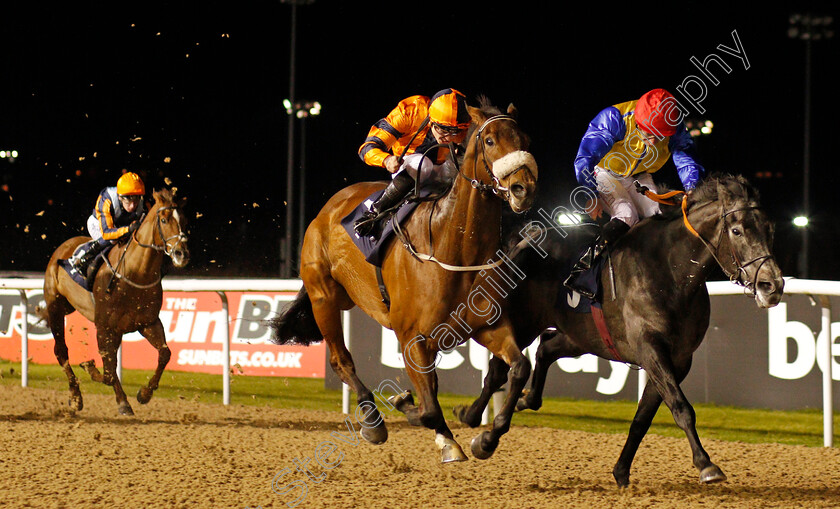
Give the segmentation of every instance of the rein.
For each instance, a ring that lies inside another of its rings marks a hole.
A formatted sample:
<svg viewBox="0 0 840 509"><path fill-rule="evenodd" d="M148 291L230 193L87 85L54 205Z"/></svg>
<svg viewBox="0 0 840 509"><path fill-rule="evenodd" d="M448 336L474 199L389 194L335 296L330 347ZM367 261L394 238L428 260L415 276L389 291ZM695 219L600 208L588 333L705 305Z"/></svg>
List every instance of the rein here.
<svg viewBox="0 0 840 509"><path fill-rule="evenodd" d="M478 179L475 173L476 169L474 167L474 177L471 179L464 174L456 161L456 169L461 177L470 182L472 187L483 193L491 193L504 200L508 200L508 195L509 189L501 186L499 179L493 174L491 169L487 162L485 144L481 136L488 125L496 121L503 120L508 120L516 124L516 120L512 117L508 115L501 114L495 115L485 120L483 124L477 129L474 137L475 145L480 148L484 168L492 183L487 184ZM524 168L522 167L513 172L515 173ZM478 156L476 152L476 161Z"/></svg>
<svg viewBox="0 0 840 509"><path fill-rule="evenodd" d="M173 205L168 205L170 206L160 207L156 212L156 224L159 235L163 242L163 246L156 245L153 239L152 244L144 244L137 239L137 231L136 229L133 235L133 240L141 247L153 249L157 251L161 251L166 255L171 257L172 252L177 245L183 242L187 239L186 235L181 231L179 222L179 230L177 235L170 236L169 238L164 237L163 230L161 224L161 218L160 213L165 210L175 210L178 208ZM171 239L176 239L176 242L170 247L169 243Z"/></svg>
<svg viewBox="0 0 840 509"><path fill-rule="evenodd" d="M155 286L160 283L162 276L159 271L157 279L151 283L147 284L140 284L133 281L119 271L121 267L124 269L125 259L128 249L132 241L142 248L152 249L171 257L173 251L177 245L185 241L187 237L181 230L179 225L179 233L165 239L161 223L161 218L160 214L162 210L177 209L175 205L170 206L160 207L156 212L156 224L159 235L163 241L163 246L156 245L153 238L152 244L144 244L137 239L137 230L134 231L130 240L126 245L121 254L116 268L111 264L107 256L103 256L106 265L111 272L114 278L122 280L132 287L140 289L147 289ZM168 244L171 239L178 239L172 246ZM141 222L145 220L146 214L141 218Z"/></svg>
<svg viewBox="0 0 840 509"><path fill-rule="evenodd" d="M485 184L476 177L474 167L474 177L471 179L464 174L455 156L454 147L450 143L450 155L459 176L468 181L472 187L482 193L491 193L502 199L507 200L509 189L502 186L487 163L484 143L481 136L484 130L490 123L500 120L509 120L516 123L515 119L508 115L496 115L487 119L477 130L474 138L476 146L480 148L485 170L492 180L492 184ZM395 216L391 216L391 221L395 233L409 253L420 261L431 261L436 263L445 270L457 272L481 271L498 267L505 261L501 258L493 262L481 265L461 266L448 264L438 259L432 254L418 253L402 230ZM424 201L436 201L443 195L428 198ZM429 244L432 245L431 236L431 222L429 228ZM419 185L420 170L418 168L418 181L417 185ZM524 168L524 166L514 171L511 175Z"/></svg>
<svg viewBox="0 0 840 509"><path fill-rule="evenodd" d="M761 207L745 207L728 211L722 213L720 218L724 221L718 238L717 245L714 245L702 236L691 224L688 218L688 205L684 191L673 191L662 194L657 194L636 182L637 191L643 194L650 199L666 205L677 205L671 200L677 196L683 195L681 206L683 221L685 228L701 241L725 274L732 283L742 286L747 290L751 291L753 296L757 293L756 281L763 264L774 257L769 254L757 257L745 263L741 262L740 258L730 243L730 252L735 263L736 271L732 272L726 269L717 254L723 239L723 234L727 227L727 219L729 215L741 211L758 209ZM760 261L752 281L746 281L746 267Z"/></svg>

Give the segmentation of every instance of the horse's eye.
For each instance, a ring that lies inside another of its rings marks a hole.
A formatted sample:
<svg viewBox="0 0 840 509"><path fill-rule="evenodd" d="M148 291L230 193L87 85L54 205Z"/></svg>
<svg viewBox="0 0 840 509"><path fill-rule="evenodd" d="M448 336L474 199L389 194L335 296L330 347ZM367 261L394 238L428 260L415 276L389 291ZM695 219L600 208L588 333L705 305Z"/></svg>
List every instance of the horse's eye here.
<svg viewBox="0 0 840 509"><path fill-rule="evenodd" d="M494 144L494 142L492 138L488 136L488 137L485 138L485 144L488 146L493 146Z"/></svg>
<svg viewBox="0 0 840 509"><path fill-rule="evenodd" d="M161 223L165 224L167 223L167 219L165 217L161 217L160 220Z"/></svg>
<svg viewBox="0 0 840 509"><path fill-rule="evenodd" d="M732 228L732 234L736 236L741 236L742 234L741 230L738 228Z"/></svg>

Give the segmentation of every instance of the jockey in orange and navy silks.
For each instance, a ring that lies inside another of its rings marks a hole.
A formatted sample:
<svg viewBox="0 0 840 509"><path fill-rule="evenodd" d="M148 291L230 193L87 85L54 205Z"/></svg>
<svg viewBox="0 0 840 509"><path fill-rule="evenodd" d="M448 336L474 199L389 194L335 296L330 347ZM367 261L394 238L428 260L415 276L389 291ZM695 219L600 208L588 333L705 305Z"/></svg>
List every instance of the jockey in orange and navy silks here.
<svg viewBox="0 0 840 509"><path fill-rule="evenodd" d="M435 167L444 163L450 151L445 145L449 143L461 144L471 123L464 95L457 90L449 88L439 91L431 98L419 95L412 96L403 100L386 116L375 123L370 129L367 137L358 152L361 159L368 165L382 167L393 174L392 180L381 196L355 225L356 232L360 235L368 235L374 230L374 219L381 212L398 204L414 186L414 178L403 167L404 157L413 154L425 154ZM418 167L422 168L426 165L421 163Z"/></svg>
<svg viewBox="0 0 840 509"><path fill-rule="evenodd" d="M143 197L145 193L145 186L137 174L129 172L122 175L114 187L107 187L101 191L97 199L92 215L88 218L87 225L88 231L94 242L89 245L86 250L70 259L70 265L83 274L86 274L90 262L109 245L134 232L138 228L144 212L144 206ZM92 274L87 274L89 281Z"/></svg>
<svg viewBox="0 0 840 509"><path fill-rule="evenodd" d="M655 89L646 93L638 100L621 103L604 109L590 122L581 142L574 162L576 178L580 184L597 192L597 200L592 200L586 209L594 218L605 212L612 218L603 226L601 236L576 265L566 282L566 286L588 297L587 290L574 284L576 275L589 268L607 245L614 242L642 218L657 215L660 211L658 203L635 191L636 180L656 194L657 190L651 174L657 171L672 157L685 191L691 191L705 174L705 169L695 159L695 145L682 120L682 114L674 97L664 89Z"/></svg>
<svg viewBox="0 0 840 509"><path fill-rule="evenodd" d="M95 240L115 242L127 234L132 223L141 219L144 212L144 204L142 199L145 192L145 187L137 175L129 172L123 175L116 186L103 189L97 199L94 210L88 221L88 230L91 236Z"/></svg>
<svg viewBox="0 0 840 509"><path fill-rule="evenodd" d="M417 95L404 99L385 117L376 122L371 128L366 139L359 149L359 156L368 165L387 168L385 161L391 156L399 157L417 152L423 153L430 147L438 143L436 136L430 136L434 124L449 128L454 128L465 133L470 124L470 119L463 96L458 90L446 89L437 93L433 98ZM437 164L442 164L450 151L445 147L439 147L426 155ZM431 107L434 100L435 106Z"/></svg>

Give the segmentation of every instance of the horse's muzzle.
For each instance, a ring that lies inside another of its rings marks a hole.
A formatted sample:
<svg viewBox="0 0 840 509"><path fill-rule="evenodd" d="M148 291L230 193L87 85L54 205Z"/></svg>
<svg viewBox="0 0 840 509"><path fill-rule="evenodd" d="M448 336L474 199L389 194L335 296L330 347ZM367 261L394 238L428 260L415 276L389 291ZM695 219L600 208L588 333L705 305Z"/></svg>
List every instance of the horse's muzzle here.
<svg viewBox="0 0 840 509"><path fill-rule="evenodd" d="M510 186L508 196L508 201L511 208L515 213L521 213L530 209L535 200L535 186L528 186L523 184L515 183Z"/></svg>
<svg viewBox="0 0 840 509"><path fill-rule="evenodd" d="M784 292L784 281L779 270L778 275L774 272L773 277L758 280L755 286L755 298L757 305L761 308L769 308L775 306L780 302Z"/></svg>
<svg viewBox="0 0 840 509"><path fill-rule="evenodd" d="M174 266L178 268L182 268L188 264L190 257L189 251L185 245L179 245L171 250L170 256L172 260Z"/></svg>

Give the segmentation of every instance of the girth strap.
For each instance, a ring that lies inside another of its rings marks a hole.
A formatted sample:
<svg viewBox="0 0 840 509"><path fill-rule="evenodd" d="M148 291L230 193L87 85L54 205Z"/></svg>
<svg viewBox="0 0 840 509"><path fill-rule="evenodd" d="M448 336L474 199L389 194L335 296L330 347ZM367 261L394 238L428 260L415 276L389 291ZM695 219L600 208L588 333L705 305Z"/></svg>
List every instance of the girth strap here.
<svg viewBox="0 0 840 509"><path fill-rule="evenodd" d="M390 312L390 298L386 288L382 274L382 270L380 266L376 266L375 271L379 290L382 297L382 301Z"/></svg>
<svg viewBox="0 0 840 509"><path fill-rule="evenodd" d="M617 361L624 362L619 353L609 331L603 311L600 307L595 306L591 306L591 311L594 322L604 343L608 350Z"/></svg>

